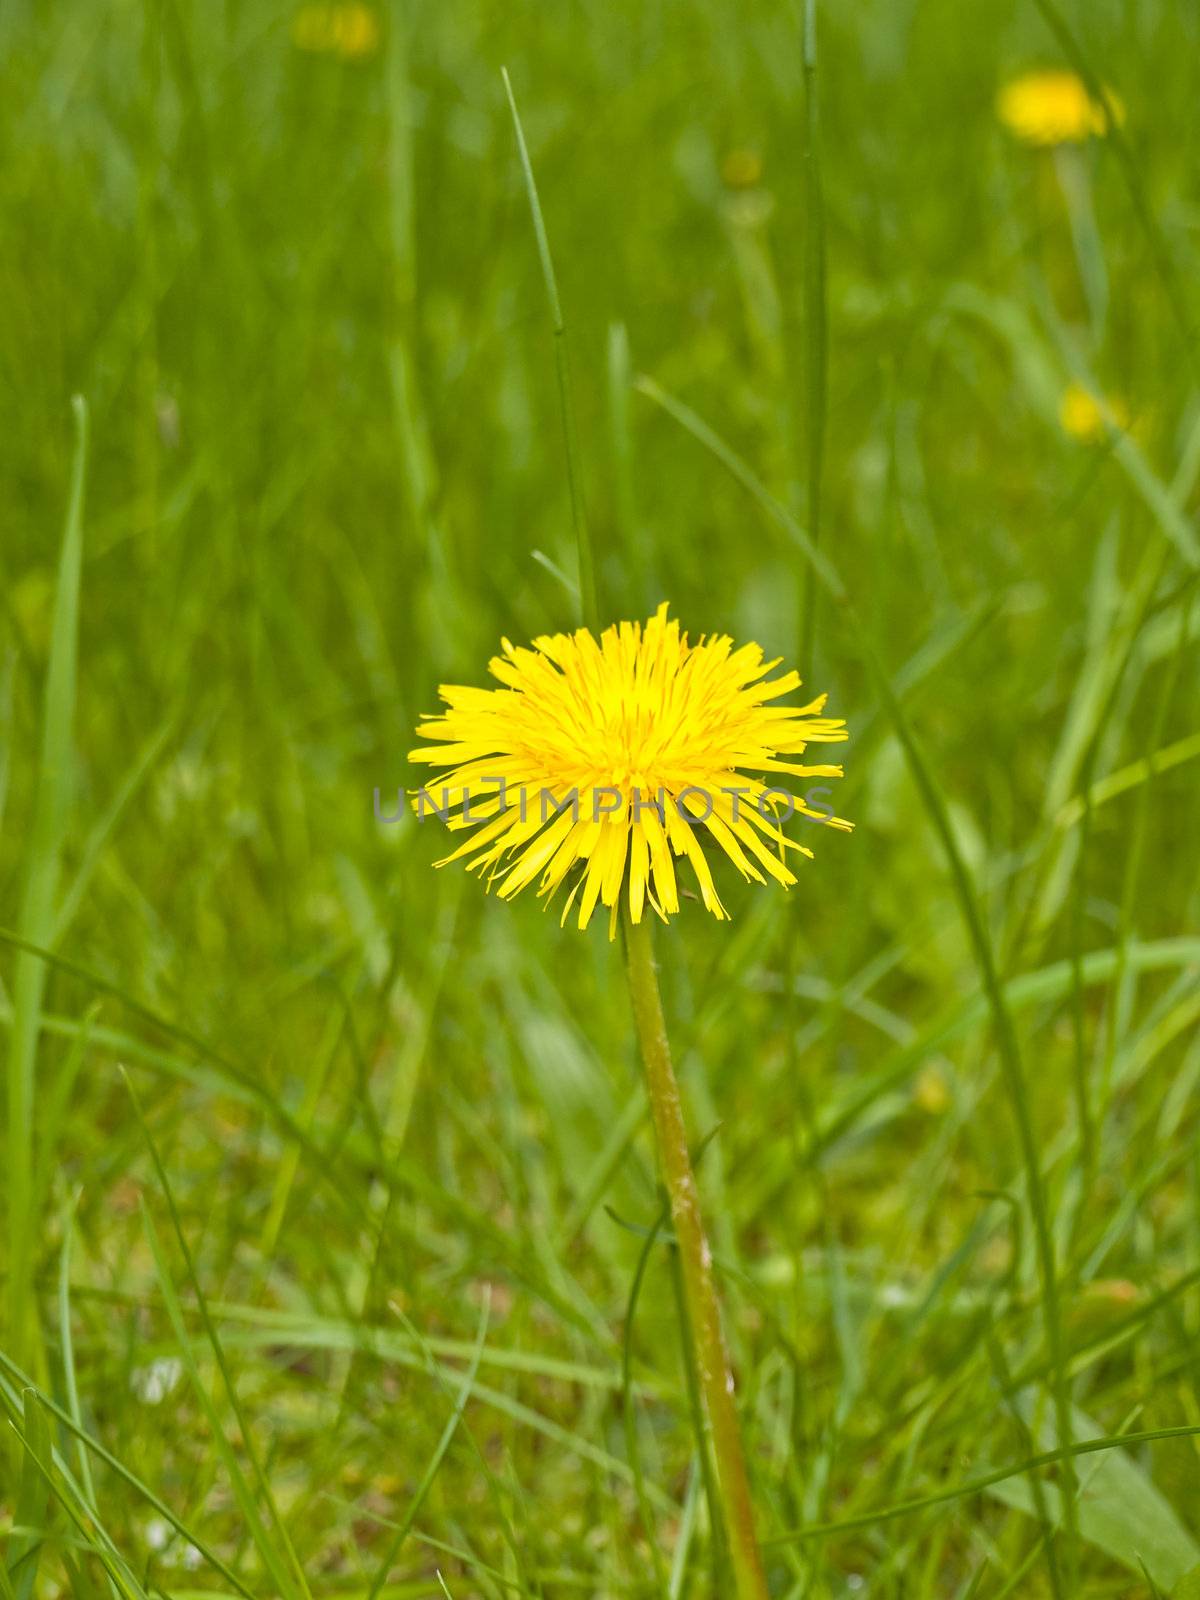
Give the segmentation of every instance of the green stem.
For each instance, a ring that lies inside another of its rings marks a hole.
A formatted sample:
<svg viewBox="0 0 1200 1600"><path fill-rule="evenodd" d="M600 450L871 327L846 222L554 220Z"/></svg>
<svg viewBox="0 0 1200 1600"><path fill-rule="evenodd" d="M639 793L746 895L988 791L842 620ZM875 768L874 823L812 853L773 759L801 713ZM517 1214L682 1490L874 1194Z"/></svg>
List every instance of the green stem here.
<svg viewBox="0 0 1200 1600"><path fill-rule="evenodd" d="M628 979L637 1032L644 1063L663 1176L667 1188L690 1325L696 1374L707 1415L717 1470L719 1496L740 1600L766 1600L768 1592L754 1523L753 1508L734 1399L733 1377L723 1335L709 1249L702 1223L678 1085L672 1064L653 954L652 936L648 921L633 925L626 911L626 952Z"/></svg>

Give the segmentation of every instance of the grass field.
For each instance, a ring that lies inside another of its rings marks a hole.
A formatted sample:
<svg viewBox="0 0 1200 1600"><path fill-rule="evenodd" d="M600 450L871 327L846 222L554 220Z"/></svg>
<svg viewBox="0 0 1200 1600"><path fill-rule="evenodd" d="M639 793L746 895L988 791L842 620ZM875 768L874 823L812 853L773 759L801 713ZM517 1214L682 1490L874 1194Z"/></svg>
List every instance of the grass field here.
<svg viewBox="0 0 1200 1600"><path fill-rule="evenodd" d="M423 776L405 758L440 683L481 684L498 645L578 625L577 523L588 530L602 619L646 618L664 598L691 633L728 632L802 667L851 730L835 804L855 833L822 832L789 893L719 874L730 923L690 900L655 942L708 1218L770 1591L776 1597L1195 1596L1200 1578L1200 670L1200 12L1192 0L880 0L851 7L756 0L284 4L277 0L12 0L0 10L0 470L0 1054L6 1086L0 1168L0 1600L244 1594L268 1600L733 1596L689 1359L619 945L447 868L441 825L380 821ZM1003 84L1043 66L1080 75L1098 115L1087 139L1030 145L996 116ZM501 67L508 68L540 200L566 336L558 339Z"/></svg>

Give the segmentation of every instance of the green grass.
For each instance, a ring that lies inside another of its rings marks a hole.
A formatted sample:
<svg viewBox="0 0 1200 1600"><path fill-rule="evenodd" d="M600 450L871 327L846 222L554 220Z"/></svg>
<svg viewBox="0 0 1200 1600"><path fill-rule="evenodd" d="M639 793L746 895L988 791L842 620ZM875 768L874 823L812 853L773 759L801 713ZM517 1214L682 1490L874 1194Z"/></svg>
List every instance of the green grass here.
<svg viewBox="0 0 1200 1600"><path fill-rule="evenodd" d="M0 592L0 1050L5 1078L0 1263L0 1597L692 1597L710 1596L721 1571L619 949L461 877L435 870L437 828L375 821L414 778L403 757L441 682L479 682L498 641L574 625L593 583L604 617L644 615L664 597L692 631L725 630L810 667L853 732L836 801L857 832L823 835L793 894L723 885L731 925L689 903L657 948L731 1340L761 1532L777 1597L1168 1595L1200 1560L1200 1120L1200 354L1200 16L1185 0L777 5L382 5L378 45L356 61L296 48L289 4L60 0L0 10L0 363L6 390ZM1071 65L1127 108L1109 138L1052 157L1016 147L991 110L997 85L1034 64ZM1079 442L1057 414L1072 379L1118 401L1129 429Z"/></svg>

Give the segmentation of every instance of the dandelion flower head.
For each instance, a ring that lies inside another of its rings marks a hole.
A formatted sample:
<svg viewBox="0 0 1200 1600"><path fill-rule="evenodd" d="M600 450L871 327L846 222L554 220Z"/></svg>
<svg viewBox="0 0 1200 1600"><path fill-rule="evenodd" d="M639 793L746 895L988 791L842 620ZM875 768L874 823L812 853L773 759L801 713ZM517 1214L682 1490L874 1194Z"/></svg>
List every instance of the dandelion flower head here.
<svg viewBox="0 0 1200 1600"><path fill-rule="evenodd" d="M772 676L779 665L753 643L737 648L724 634L689 640L663 604L646 623L621 622L596 637L588 630L538 637L528 649L505 641L488 668L501 688L441 686L445 711L424 717L417 733L429 743L410 753L411 760L447 770L414 796L419 816L430 800L452 830L474 830L440 865L461 859L507 900L534 883L547 901L566 887L563 922L578 899L577 925L586 927L599 903L608 910L612 938L623 895L635 924L648 904L664 920L679 911L684 862L707 909L720 920L727 915L714 881L709 852L726 857L747 881L794 884L788 853L811 856L811 850L785 834L782 822L794 816L845 830L851 826L782 786L782 780L839 777L841 766L797 762L808 746L845 740L844 722L822 716L826 695L801 705L780 704L801 686L795 670Z"/></svg>
<svg viewBox="0 0 1200 1600"><path fill-rule="evenodd" d="M1066 143L1082 143L1092 136L1102 136L1109 130L1105 106L1093 99L1083 81L1076 74L1062 70L1040 70L1024 74L1006 84L999 93L997 107L999 118L1012 134L1023 142L1038 147L1050 147ZM1106 88L1105 94L1117 124L1124 122L1124 107L1112 92Z"/></svg>

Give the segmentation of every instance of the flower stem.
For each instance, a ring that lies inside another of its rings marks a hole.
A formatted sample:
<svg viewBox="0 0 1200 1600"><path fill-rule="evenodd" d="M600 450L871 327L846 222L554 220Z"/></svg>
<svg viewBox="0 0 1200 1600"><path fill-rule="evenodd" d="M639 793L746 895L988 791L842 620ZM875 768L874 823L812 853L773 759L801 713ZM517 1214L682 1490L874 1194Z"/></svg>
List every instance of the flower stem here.
<svg viewBox="0 0 1200 1600"><path fill-rule="evenodd" d="M754 1525L753 1509L734 1399L733 1379L721 1324L708 1244L704 1233L680 1096L665 1026L648 919L634 925L625 912L627 971L631 998L682 1273L698 1381L708 1419L717 1471L719 1495L735 1575L738 1600L766 1600L768 1592Z"/></svg>

